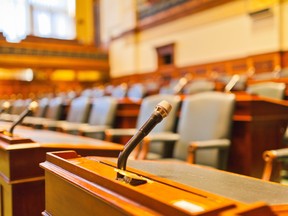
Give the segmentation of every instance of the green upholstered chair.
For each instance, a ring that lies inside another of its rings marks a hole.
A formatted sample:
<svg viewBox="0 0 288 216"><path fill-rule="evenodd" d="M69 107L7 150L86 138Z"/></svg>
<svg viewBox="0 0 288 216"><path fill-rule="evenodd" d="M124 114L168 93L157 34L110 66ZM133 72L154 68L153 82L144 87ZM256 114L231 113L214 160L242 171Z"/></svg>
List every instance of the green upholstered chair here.
<svg viewBox="0 0 288 216"><path fill-rule="evenodd" d="M104 97L94 98L91 105L92 105L88 121L87 123L78 123L76 122L66 123L65 127L62 126L62 130L66 131L64 132L72 133L89 137L100 139L104 139L105 134L105 130L113 127L114 122L116 114L117 104L118 104L117 99L111 96L102 96Z"/></svg>
<svg viewBox="0 0 288 216"><path fill-rule="evenodd" d="M235 103L235 95L221 92L217 92L204 92L186 96L182 103L179 120L177 127L177 132L173 137L171 134L171 141L176 139L176 134L179 135L174 147L173 156L173 160L189 161L189 162L213 167L221 169L225 169L226 167L229 149L231 143L230 139L230 135L233 119L232 121ZM169 136L167 134L164 140L169 140ZM149 159L149 153L146 158Z"/></svg>
<svg viewBox="0 0 288 216"><path fill-rule="evenodd" d="M262 83L249 84L251 85L247 86L246 92L252 94L256 94L260 96L276 99L284 99L286 86L285 83L269 82L260 82Z"/></svg>
<svg viewBox="0 0 288 216"><path fill-rule="evenodd" d="M204 80L196 80L192 81L185 86L183 90L183 93L187 95L192 94L193 94L206 91L214 91L216 86L214 81L207 80L203 79Z"/></svg>
<svg viewBox="0 0 288 216"><path fill-rule="evenodd" d="M163 100L165 100L172 105L172 109L168 116L159 123L144 140L144 142L154 142L155 145L151 148L151 151L155 152L162 157L166 156L171 155L172 151L172 146L163 146L163 139L161 139L162 142L155 143L159 138L166 137L167 134L172 134L174 129L178 111L181 100L180 96L165 94L158 94L154 95L148 96L143 99L141 103L139 114L137 119L136 128L118 129L109 129L105 131L106 136L106 140L111 141L116 137L130 136L132 137L137 131L146 121L150 116L154 110L157 104ZM134 156L135 158L142 157L137 154L139 148L136 148ZM142 145L139 143L138 147ZM144 144L143 147L148 146Z"/></svg>
<svg viewBox="0 0 288 216"><path fill-rule="evenodd" d="M71 123L85 123L88 121L88 117L90 112L91 105L91 101L89 97L80 96L72 100L69 106L66 119L65 120L61 120L47 119L43 121L42 122L43 127L46 128L53 130L68 130L70 122Z"/></svg>
<svg viewBox="0 0 288 216"><path fill-rule="evenodd" d="M144 84L140 83L137 83L133 84L133 85L129 87L127 94L127 96L130 100L135 101L139 101L145 97L146 96L146 92L147 92L145 87Z"/></svg>

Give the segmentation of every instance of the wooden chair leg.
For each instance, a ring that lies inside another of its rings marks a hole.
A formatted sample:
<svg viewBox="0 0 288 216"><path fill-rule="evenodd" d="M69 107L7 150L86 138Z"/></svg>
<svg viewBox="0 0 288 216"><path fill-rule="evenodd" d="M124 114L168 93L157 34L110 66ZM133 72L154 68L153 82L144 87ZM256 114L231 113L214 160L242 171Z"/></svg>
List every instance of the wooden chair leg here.
<svg viewBox="0 0 288 216"><path fill-rule="evenodd" d="M112 142L112 134L108 133L110 132L105 132L105 141Z"/></svg>
<svg viewBox="0 0 288 216"><path fill-rule="evenodd" d="M193 145L193 143L191 143L188 148L188 153L186 162L187 161L189 163L194 164L195 162L195 154L197 147L196 145Z"/></svg>
<svg viewBox="0 0 288 216"><path fill-rule="evenodd" d="M140 151L137 159L142 160L146 159L150 148L150 139L147 137L145 137L142 142L142 146L141 151Z"/></svg>

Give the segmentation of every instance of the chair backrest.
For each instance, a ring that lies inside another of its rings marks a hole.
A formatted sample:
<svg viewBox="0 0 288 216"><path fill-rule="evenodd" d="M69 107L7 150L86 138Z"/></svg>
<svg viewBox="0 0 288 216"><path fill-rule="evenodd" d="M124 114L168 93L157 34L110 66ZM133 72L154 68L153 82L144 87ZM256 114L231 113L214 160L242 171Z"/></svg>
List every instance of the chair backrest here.
<svg viewBox="0 0 288 216"><path fill-rule="evenodd" d="M146 94L146 89L144 85L140 83L139 83L132 85L128 90L127 94L128 98L134 101L137 101L142 99Z"/></svg>
<svg viewBox="0 0 288 216"><path fill-rule="evenodd" d="M100 86L98 87L96 87L92 89L92 97L95 98L103 97L105 94L105 92L104 87Z"/></svg>
<svg viewBox="0 0 288 216"><path fill-rule="evenodd" d="M169 83L168 85L165 85L160 88L159 91L160 94L175 94L175 90L174 89L178 84L180 80L181 79L172 79Z"/></svg>
<svg viewBox="0 0 288 216"><path fill-rule="evenodd" d="M81 96L72 100L69 108L67 116L66 121L70 122L81 123L85 123L89 120L88 119L90 113L91 105L91 101L89 97Z"/></svg>
<svg viewBox="0 0 288 216"><path fill-rule="evenodd" d="M92 103L92 107L91 109L89 118L88 123L91 125L101 125L110 126L112 127L114 122L117 106L117 99L113 97L109 96L102 96L104 97L96 98L94 99Z"/></svg>
<svg viewBox="0 0 288 216"><path fill-rule="evenodd" d="M39 99L38 103L38 107L36 111L37 112L34 112L33 116L36 117L44 117L46 113L48 106L49 102L49 98L48 97L44 97L40 99Z"/></svg>
<svg viewBox="0 0 288 216"><path fill-rule="evenodd" d="M193 141L203 141L208 140L223 139L225 138L230 139L230 135L235 103L235 95L221 92L205 92L187 96L182 103L180 116L177 129L177 133L181 136L174 148L174 153L173 157L179 159L186 160L188 147L189 143ZM222 159L228 159L219 157L220 152L217 150L206 150L197 151L196 156L196 163L215 167L223 163L218 161Z"/></svg>
<svg viewBox="0 0 288 216"><path fill-rule="evenodd" d="M277 71L273 71L258 73L254 73L251 77L251 79L256 80L267 80L276 79L280 77L280 71L279 71L275 70Z"/></svg>
<svg viewBox="0 0 288 216"><path fill-rule="evenodd" d="M119 85L115 87L114 87L111 93L111 97L112 96L116 98L121 99L125 97L126 97L128 89L128 88L127 84L124 83Z"/></svg>
<svg viewBox="0 0 288 216"><path fill-rule="evenodd" d="M251 94L255 94L266 97L277 99L284 99L286 86L285 83L269 82L262 82L260 83L252 84L248 86L246 91Z"/></svg>
<svg viewBox="0 0 288 216"><path fill-rule="evenodd" d="M10 113L13 114L18 115L22 113L29 105L31 101L31 99L19 99L15 100L12 104L12 105Z"/></svg>
<svg viewBox="0 0 288 216"><path fill-rule="evenodd" d="M169 94L159 94L155 95L147 96L142 100L136 126L139 129L146 121L151 115L155 108L157 104L163 100L165 100L169 103L171 104L172 108L168 116L162 120L159 124L157 124L150 134L156 133L167 132L173 132L176 126L177 119L177 115L179 110L181 99L180 97L175 95ZM172 155L173 147L172 145L163 145L163 142L154 142L150 147L149 152L156 153L157 155L161 155L163 157L168 157Z"/></svg>
<svg viewBox="0 0 288 216"><path fill-rule="evenodd" d="M215 89L215 83L214 81L204 80L196 80L191 82L184 87L183 92L185 94L192 94L207 91L214 91Z"/></svg>
<svg viewBox="0 0 288 216"><path fill-rule="evenodd" d="M166 94L156 94L158 95L153 95L145 97L142 101L137 121L136 127L139 129L147 120L151 115L155 108L157 104L163 100L165 100L172 105L172 109L167 117L160 122L151 132L152 133L158 132L171 131L174 129L176 116L180 103L181 100L179 96L172 95Z"/></svg>
<svg viewBox="0 0 288 216"><path fill-rule="evenodd" d="M51 119L54 120L58 120L60 119L62 114L63 114L63 108L65 100L63 97L54 97L49 100L48 106L45 114L45 118Z"/></svg>

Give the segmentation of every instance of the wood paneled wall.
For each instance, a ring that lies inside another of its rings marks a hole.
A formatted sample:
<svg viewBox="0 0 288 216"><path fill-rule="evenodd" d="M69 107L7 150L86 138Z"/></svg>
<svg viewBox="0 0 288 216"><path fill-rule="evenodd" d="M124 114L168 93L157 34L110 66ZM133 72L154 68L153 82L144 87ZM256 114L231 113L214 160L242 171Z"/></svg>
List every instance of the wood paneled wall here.
<svg viewBox="0 0 288 216"><path fill-rule="evenodd" d="M182 77L183 75L188 74L192 75L193 78L205 77L212 78L216 78L220 76L230 75L237 74L247 74L250 76L254 74L267 73L272 72L279 69L288 67L288 52L277 52L261 54L237 59L230 59L225 61L217 62L213 62L205 64L197 65L192 65L185 67L178 67L174 65L161 66L155 71L149 73L141 74L135 74L130 76L126 76L114 78L110 79L113 84L117 84L125 82L129 84L135 81L143 81L152 80L160 84L170 79Z"/></svg>

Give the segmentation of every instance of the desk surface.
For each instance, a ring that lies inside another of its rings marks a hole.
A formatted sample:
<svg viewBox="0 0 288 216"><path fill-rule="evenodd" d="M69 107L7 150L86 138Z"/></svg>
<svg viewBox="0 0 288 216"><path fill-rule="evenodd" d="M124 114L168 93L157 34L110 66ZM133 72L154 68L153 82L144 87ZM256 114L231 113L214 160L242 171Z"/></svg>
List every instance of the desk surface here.
<svg viewBox="0 0 288 216"><path fill-rule="evenodd" d="M101 140L80 136L60 132L38 129L34 129L29 127L21 126L16 126L14 132L15 135L20 137L32 139L35 143L26 144L26 147L34 147L57 148L66 148L64 149L71 148L76 149L85 147L85 149L108 149L119 150L119 151L123 149L123 145L118 144ZM15 149L19 147L23 148L25 146L22 144L14 144L7 146L7 149ZM5 129L10 127L11 123L4 122L0 122L0 127Z"/></svg>
<svg viewBox="0 0 288 216"><path fill-rule="evenodd" d="M216 169L203 167L180 162L167 162L145 161L141 161L129 160L127 164L129 167L149 173L146 177L151 177L151 174L161 178L171 180L171 185L173 181L190 187L197 188L201 190L241 202L249 204L262 201L270 205L279 204L288 204L288 186L270 182L263 181L258 179L245 176L217 170ZM116 159L106 159L110 161L116 162Z"/></svg>
<svg viewBox="0 0 288 216"><path fill-rule="evenodd" d="M14 131L15 136L32 139L34 142L29 143L13 144L5 143L5 141L0 140L0 180L1 192L0 215L3 216L17 215L26 216L39 216L45 207L45 193L44 170L39 167L39 163L45 161L46 152L55 151L59 151L75 149L81 155L99 155L107 157L117 157L123 148L123 145L112 143L90 138L72 135L59 132L44 130L37 130L23 126L17 126ZM0 129L8 129L12 123L0 122Z"/></svg>

